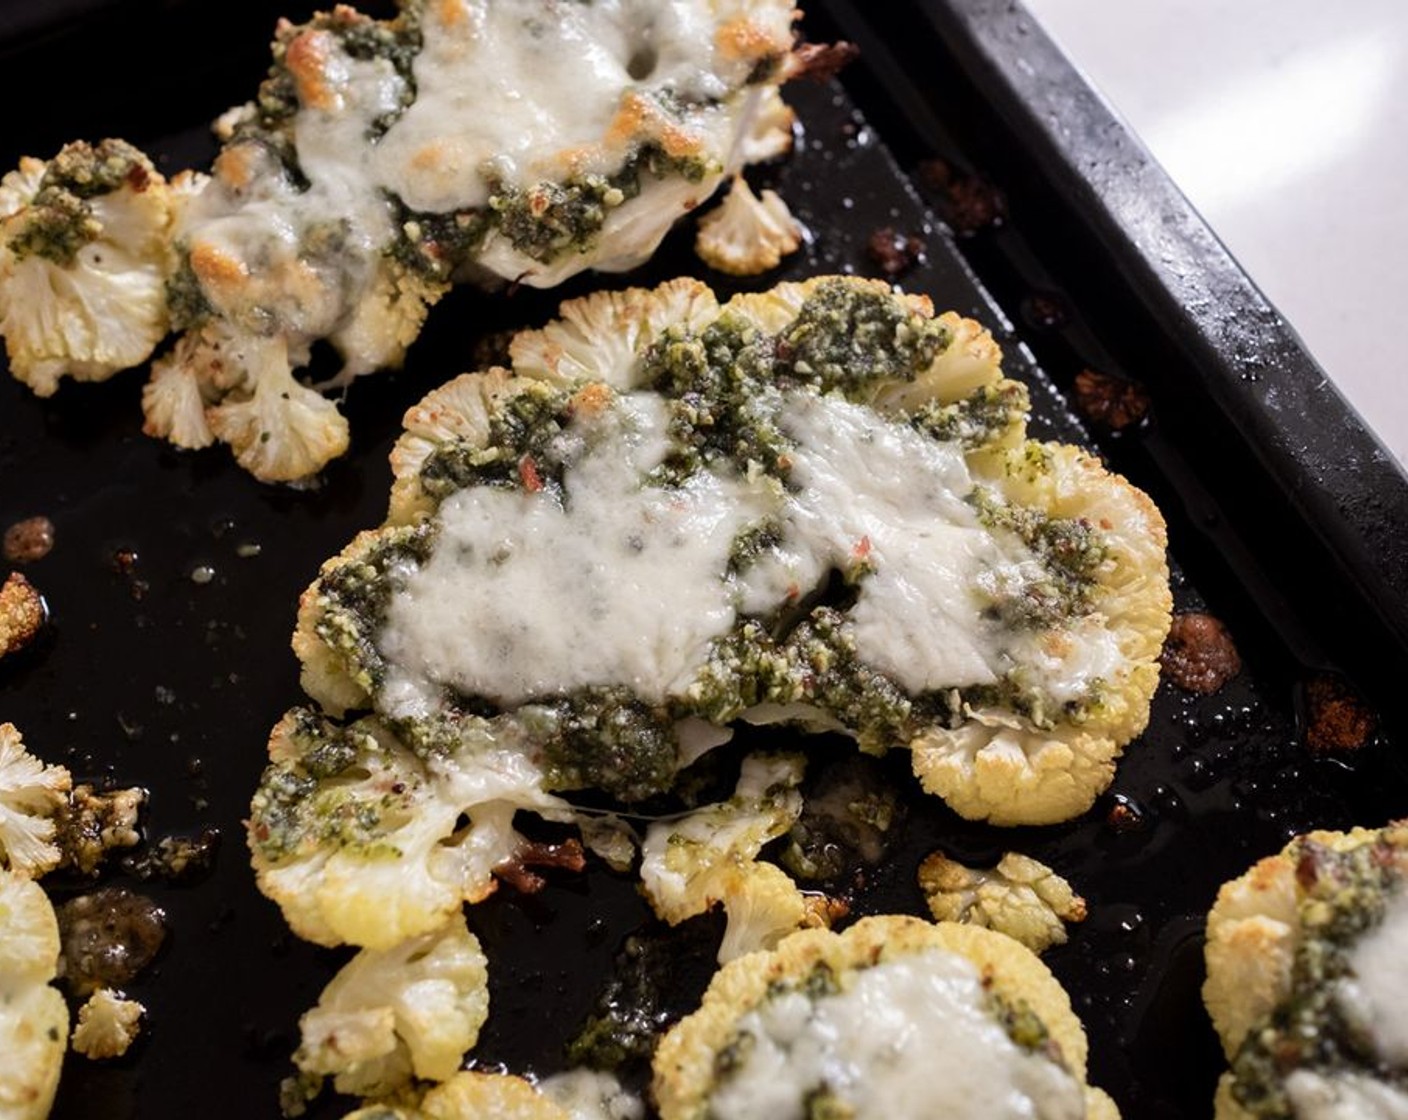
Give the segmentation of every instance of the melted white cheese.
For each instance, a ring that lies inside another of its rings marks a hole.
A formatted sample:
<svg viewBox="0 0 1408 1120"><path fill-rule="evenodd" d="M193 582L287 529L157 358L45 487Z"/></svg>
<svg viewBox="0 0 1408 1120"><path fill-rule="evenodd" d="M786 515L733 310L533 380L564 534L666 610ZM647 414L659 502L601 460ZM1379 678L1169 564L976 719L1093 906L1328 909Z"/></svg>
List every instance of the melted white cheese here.
<svg viewBox="0 0 1408 1120"><path fill-rule="evenodd" d="M567 1112L572 1120L643 1120L645 1113L644 1103L626 1091L613 1074L583 1069L565 1071L545 1079L538 1086L542 1093Z"/></svg>
<svg viewBox="0 0 1408 1120"><path fill-rule="evenodd" d="M854 1109L855 1120L892 1120L899 1117L942 1117L946 1120L1081 1120L1085 1115L1084 1091L1070 1074L1044 1056L1018 1047L985 1007L985 991L976 966L957 955L934 949L843 975L844 991L814 1000L797 993L774 997L739 1019L738 1030L753 1036L739 1067L713 1090L710 1114L720 1120L803 1120L807 1094L825 1088Z"/></svg>
<svg viewBox="0 0 1408 1120"><path fill-rule="evenodd" d="M330 33L320 39L325 62L326 104L299 110L293 126L300 167L309 184L305 190L291 183L272 154L257 158L249 152L248 185L213 179L187 209L177 236L196 252L204 245L239 265L247 279L238 285L205 284L206 295L225 317L254 334L285 333L297 347L334 331L365 292L382 248L394 235L390 205L368 174L373 151L366 138L375 120L397 108L406 85L387 60L356 60L345 54ZM319 227L333 232L336 248L309 238Z"/></svg>
<svg viewBox="0 0 1408 1120"><path fill-rule="evenodd" d="M607 413L565 478L562 503L552 494L482 487L461 491L443 503L437 516L440 534L429 562L405 576L404 587L394 595L380 637L380 649L395 667L383 698L390 715L419 715L436 703L441 684L506 705L595 685L625 685L647 701L658 701L685 683L705 661L711 641L729 631L735 619L732 588L723 578L735 536L765 510L764 499L739 482L700 472L679 490L643 485L642 476L661 462L668 449L664 401L654 394L637 394Z"/></svg>
<svg viewBox="0 0 1408 1120"><path fill-rule="evenodd" d="M436 211L482 206L488 201L490 177L523 186L540 179L560 180L576 172L609 172L619 166L632 138L630 131L608 138L626 95L669 90L686 97L725 97L729 88L719 73L714 43L715 13L705 0L661 4L647 0L595 0L591 3L532 0L452 0L426 6L426 46L413 64L418 99L380 141L376 159L378 180L414 209ZM713 136L712 155L722 161L732 134L730 123L705 115L690 124Z"/></svg>
<svg viewBox="0 0 1408 1120"><path fill-rule="evenodd" d="M1041 571L1031 552L1015 540L999 541L965 500L975 486L959 446L934 441L905 424L887 420L866 407L801 391L788 395L782 408L783 428L797 442L791 481L801 488L787 510L785 544L748 573L745 611L761 611L782 601L790 587L809 592L830 568L846 568L864 555L875 568L861 583L859 599L849 616L860 657L913 692L990 684L1021 664L1058 702L1080 697L1097 678L1108 678L1122 664L1118 645L1097 619L1080 627L1078 640L1057 640L1018 631L983 614L996 591L1028 582Z"/></svg>
<svg viewBox="0 0 1408 1120"><path fill-rule="evenodd" d="M1338 1001L1352 1020L1368 1034L1381 1058L1394 1066L1408 1067L1408 890L1399 890L1389 899L1384 916L1380 923L1359 937L1349 953L1349 965L1353 978L1342 983L1337 994Z"/></svg>
<svg viewBox="0 0 1408 1120"><path fill-rule="evenodd" d="M1322 1074L1307 1070L1297 1070L1286 1079L1285 1088L1297 1120L1408 1120L1408 1095L1367 1076L1354 1073Z"/></svg>
<svg viewBox="0 0 1408 1120"><path fill-rule="evenodd" d="M1038 564L1019 540L995 538L964 499L974 486L961 451L841 399L799 391L763 403L778 409L795 446L791 490L779 506L766 484L702 472L677 491L649 487L640 481L668 452L665 403L656 393L633 393L589 431L579 423L566 433L565 502L550 493L478 487L456 493L439 508L440 534L429 562L403 574L378 642L392 667L381 702L392 716L422 715L437 704L442 685L508 705L592 686L624 685L651 703L679 693L705 664L711 642L729 631L739 615L766 615L818 587L833 568L846 568L863 552L873 566L847 619L860 657L912 693L992 683L1014 669L1060 702L1081 697L1094 681L1120 671L1120 649L1097 615L1046 635L1017 630L985 615L993 580L1030 580ZM743 529L770 512L779 516L784 538L738 579L727 570L734 539ZM754 723L799 714L749 712Z"/></svg>

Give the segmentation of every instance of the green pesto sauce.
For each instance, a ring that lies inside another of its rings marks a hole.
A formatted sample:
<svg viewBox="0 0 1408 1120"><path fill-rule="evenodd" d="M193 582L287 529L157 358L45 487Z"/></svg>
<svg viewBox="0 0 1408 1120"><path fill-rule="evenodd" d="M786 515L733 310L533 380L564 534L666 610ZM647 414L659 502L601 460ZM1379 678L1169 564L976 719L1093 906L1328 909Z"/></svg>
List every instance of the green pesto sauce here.
<svg viewBox="0 0 1408 1120"><path fill-rule="evenodd" d="M393 788L380 793L356 792L356 787L335 780L358 767L368 754L379 749L371 738L354 727L340 728L305 708L295 713L298 723L293 733L294 758L274 763L266 769L251 804L251 835L253 845L262 857L273 864L317 847L330 846L370 859L395 857L399 852L383 839L386 817L404 815L409 798L406 790Z"/></svg>
<svg viewBox="0 0 1408 1120"><path fill-rule="evenodd" d="M679 765L678 750L673 718L667 711L641 703L625 688L585 689L548 706L534 706L546 717L547 733L540 744L544 757L545 788L552 790L598 789L624 802L637 802L670 790Z"/></svg>
<svg viewBox="0 0 1408 1120"><path fill-rule="evenodd" d="M534 487L554 487L560 492L562 477L566 467L557 440L570 421L570 393L539 382L526 380L520 383L521 391L509 396L489 420L490 435L482 447L465 442L441 445L427 457L418 477L424 493L438 504L455 492L478 485L517 488L528 486L528 479L537 478Z"/></svg>
<svg viewBox="0 0 1408 1120"><path fill-rule="evenodd" d="M435 534L432 526L424 524L392 531L381 538L376 545L355 560L339 564L322 574L317 584L320 608L314 631L342 661L357 685L373 694L385 679L386 665L375 641L399 582L393 573L399 566L424 564L432 552Z"/></svg>
<svg viewBox="0 0 1408 1120"><path fill-rule="evenodd" d="M1028 394L1025 386L1017 382L1005 381L995 385L983 385L967 398L947 405L934 401L929 402L915 413L910 421L917 429L942 442L957 442L968 451L995 444L1024 421L1029 408Z"/></svg>
<svg viewBox="0 0 1408 1120"><path fill-rule="evenodd" d="M1269 1120L1290 1120L1295 1115L1284 1089L1284 1079L1299 1068L1313 1068L1324 1072L1355 1071L1377 1079L1391 1081L1408 1092L1408 1071L1383 1069L1370 1041L1347 1021L1335 998L1336 981L1348 973L1350 953L1356 940L1383 920L1389 894L1402 886L1395 846L1382 837L1343 853L1304 838L1295 852L1298 863L1296 877L1302 892L1297 906L1303 935L1292 965L1290 993L1268 1018L1250 1031L1232 1062L1234 1097L1252 1116Z"/></svg>
<svg viewBox="0 0 1408 1120"><path fill-rule="evenodd" d="M584 253L592 250L611 212L640 193L647 180L678 176L697 183L716 168L698 157L678 158L667 155L657 145L645 144L636 149L614 175L587 174L570 178L562 182L541 181L525 187L496 182L490 184L489 214L492 222L517 251L547 265L571 253Z"/></svg>
<svg viewBox="0 0 1408 1120"><path fill-rule="evenodd" d="M187 247L183 244L177 244L179 265L165 283L165 298L173 330L178 332L198 327L211 317L214 311L190 263Z"/></svg>
<svg viewBox="0 0 1408 1120"><path fill-rule="evenodd" d="M473 209L443 213L412 211L394 195L389 195L398 211L397 235L386 251L390 257L411 272L435 283L449 283L476 254L492 224L491 216L480 210Z"/></svg>
<svg viewBox="0 0 1408 1120"><path fill-rule="evenodd" d="M102 234L102 226L93 213L91 200L128 186L135 190L143 190L153 170L142 153L122 140L106 140L95 146L80 141L65 146L47 165L34 197L9 224L7 247L20 260L37 256L65 268L72 265L79 251Z"/></svg>

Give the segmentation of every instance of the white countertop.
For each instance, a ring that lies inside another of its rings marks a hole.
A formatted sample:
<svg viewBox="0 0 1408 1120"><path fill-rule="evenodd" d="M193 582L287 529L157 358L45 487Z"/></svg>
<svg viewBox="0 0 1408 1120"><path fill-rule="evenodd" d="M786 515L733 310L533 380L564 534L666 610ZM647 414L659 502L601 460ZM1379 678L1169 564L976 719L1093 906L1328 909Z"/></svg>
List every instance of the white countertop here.
<svg viewBox="0 0 1408 1120"><path fill-rule="evenodd" d="M1301 336L1311 353L1399 460L1408 465L1408 375L1404 370L1404 328L1408 323L1408 1L1355 0L1329 5L1320 0L1025 0L1031 12L1135 130L1259 286Z"/></svg>

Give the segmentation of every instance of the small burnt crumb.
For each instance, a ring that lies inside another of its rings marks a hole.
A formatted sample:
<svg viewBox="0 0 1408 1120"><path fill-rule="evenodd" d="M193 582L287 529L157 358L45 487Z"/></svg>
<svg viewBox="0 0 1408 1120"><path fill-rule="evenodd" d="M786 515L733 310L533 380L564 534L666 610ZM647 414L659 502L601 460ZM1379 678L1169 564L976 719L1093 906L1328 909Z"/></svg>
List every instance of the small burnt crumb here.
<svg viewBox="0 0 1408 1120"><path fill-rule="evenodd" d="M1376 729L1377 718L1360 695L1341 677L1331 674L1321 674L1308 680L1304 687L1306 720L1305 739L1308 748L1317 753L1333 753L1357 751L1366 745Z"/></svg>
<svg viewBox="0 0 1408 1120"><path fill-rule="evenodd" d="M1201 694L1215 693L1241 670L1241 660L1230 634L1218 619L1201 611L1175 615L1161 658L1163 669L1174 683L1185 690Z"/></svg>
<svg viewBox="0 0 1408 1120"><path fill-rule="evenodd" d="M860 53L859 48L852 43L842 41L829 44L801 44L792 53L789 78L803 77L822 83L830 81L846 66L856 59Z"/></svg>
<svg viewBox="0 0 1408 1120"><path fill-rule="evenodd" d="M1127 833L1139 830L1144 826L1145 821L1143 812L1136 802L1124 795L1116 794L1106 817L1106 824L1118 833Z"/></svg>
<svg viewBox="0 0 1408 1120"><path fill-rule="evenodd" d="M1064 300L1058 294L1047 292L1035 292L1021 300L1021 312L1024 319L1031 327L1040 330L1059 330L1068 323L1070 316L1069 310Z"/></svg>
<svg viewBox="0 0 1408 1120"><path fill-rule="evenodd" d="M1150 404L1148 393L1143 387L1124 377L1085 368L1075 376L1074 387L1075 403L1082 413L1092 421L1116 433L1139 423L1146 417Z"/></svg>
<svg viewBox="0 0 1408 1120"><path fill-rule="evenodd" d="M882 227L872 232L867 243L868 253L887 277L896 277L911 267L920 259L924 249L924 242L916 236L904 234L891 227Z"/></svg>
<svg viewBox="0 0 1408 1120"><path fill-rule="evenodd" d="M520 893L532 894L542 890L546 884L545 880L531 868L556 868L579 872L585 868L585 859L581 843L574 838L556 844L525 841L520 844L513 856L493 868L493 874L500 880Z"/></svg>
<svg viewBox="0 0 1408 1120"><path fill-rule="evenodd" d="M134 549L117 549L112 555L112 570L119 575L130 576L135 570L140 556Z"/></svg>
<svg viewBox="0 0 1408 1120"><path fill-rule="evenodd" d="M957 234L973 234L985 228L1000 226L1005 220L1007 212L1006 198L998 188L980 176L960 172L943 159L934 158L923 161L917 166L917 177L921 185L939 197L944 218Z"/></svg>
<svg viewBox="0 0 1408 1120"><path fill-rule="evenodd" d="M32 642L42 629L47 619L47 608L42 596L26 578L18 572L13 572L0 587L0 658L17 652Z"/></svg>
<svg viewBox="0 0 1408 1120"><path fill-rule="evenodd" d="M35 562L46 556L53 548L55 537L55 529L48 517L36 516L12 524L3 535L3 556L9 563L22 564Z"/></svg>
<svg viewBox="0 0 1408 1120"><path fill-rule="evenodd" d="M166 914L150 898L119 888L107 888L69 900L57 909L62 946L59 962L59 976L75 996L87 996L100 987L122 988L150 964L163 944L166 933Z"/></svg>
<svg viewBox="0 0 1408 1120"><path fill-rule="evenodd" d="M472 347L472 364L470 368L479 369L487 369L498 366L507 367L511 365L510 354L510 344L514 336L514 332L506 330L488 332L477 338Z"/></svg>

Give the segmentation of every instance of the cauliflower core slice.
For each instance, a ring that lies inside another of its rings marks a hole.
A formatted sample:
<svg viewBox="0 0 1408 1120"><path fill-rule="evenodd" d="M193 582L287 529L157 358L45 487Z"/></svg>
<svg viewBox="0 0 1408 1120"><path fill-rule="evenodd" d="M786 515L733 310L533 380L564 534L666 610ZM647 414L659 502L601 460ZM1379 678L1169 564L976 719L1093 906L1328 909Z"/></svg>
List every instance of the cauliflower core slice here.
<svg viewBox="0 0 1408 1120"><path fill-rule="evenodd" d="M712 980L701 1007L666 1033L653 1057L653 1091L663 1120L818 1114L874 1118L923 1115L996 1120L1006 1117L1116 1117L1117 1112L1106 1095L1085 1085L1086 1040L1063 989L1034 955L1009 938L988 930L946 923L935 926L910 917L865 918L840 935L821 930L795 933L770 952L752 954L726 965Z"/></svg>
<svg viewBox="0 0 1408 1120"><path fill-rule="evenodd" d="M95 382L145 361L169 329L165 287L173 265L170 234L174 203L167 183L142 153L121 140L106 140L95 146L73 142L48 162L27 158L0 182L0 334L4 335L12 373L42 396L52 395L64 375Z"/></svg>
<svg viewBox="0 0 1408 1120"><path fill-rule="evenodd" d="M805 897L779 867L756 860L762 847L788 830L801 812L801 798L797 790L805 765L800 756L751 756L745 760L735 794L729 801L696 810L677 819L652 823L642 846L641 882L655 914L673 925L722 903L729 920L719 952L720 963L759 949L771 948L781 937L805 924L810 916Z"/></svg>
<svg viewBox="0 0 1408 1120"><path fill-rule="evenodd" d="M55 977L60 945L57 918L43 890L36 883L0 868L0 1115L9 1120L42 1120L49 1112L60 1077L68 1031L68 1012L63 997L50 983Z"/></svg>
<svg viewBox="0 0 1408 1120"><path fill-rule="evenodd" d="M1408 1112L1408 1014L1405 1010L1403 961L1408 950L1408 824L1399 821L1382 829L1310 833L1294 838L1280 854L1263 859L1242 876L1223 885L1208 916L1204 999L1231 1067L1220 1080L1215 1103L1217 1120L1314 1115L1390 1117Z"/></svg>
<svg viewBox="0 0 1408 1120"><path fill-rule="evenodd" d="M293 1059L303 1073L333 1077L338 1092L367 1096L384 1096L405 1087L414 1078L425 1081L446 1081L458 1071L466 1053L474 1044L488 1012L487 965L477 940L459 917L455 918L442 930L415 938L387 950L363 950L339 972L322 993L317 1007L300 1020L302 1042Z"/></svg>
<svg viewBox="0 0 1408 1120"><path fill-rule="evenodd" d="M1085 901L1072 890L1069 883L1043 863L1017 853L1006 853L993 870L975 870L935 852L924 860L919 869L919 884L935 920L965 923L990 928L1010 936L1035 953L1067 941L1066 922L1082 922L1086 915Z"/></svg>
<svg viewBox="0 0 1408 1120"><path fill-rule="evenodd" d="M1077 449L1025 440L1026 391L1001 375L999 349L978 325L872 281L827 277L718 303L693 280L569 302L559 321L515 339L511 368L460 377L411 410L392 458L395 479L388 525L358 537L303 596L294 642L309 693L333 711L370 707L414 741L469 713L547 710L552 716L537 745L547 789L603 788L631 799L665 791L688 757L678 727L781 722L849 734L872 753L907 746L922 783L967 817L1007 824L1058 822L1084 811L1110 782L1118 753L1145 725L1170 609L1163 522L1146 497Z"/></svg>

